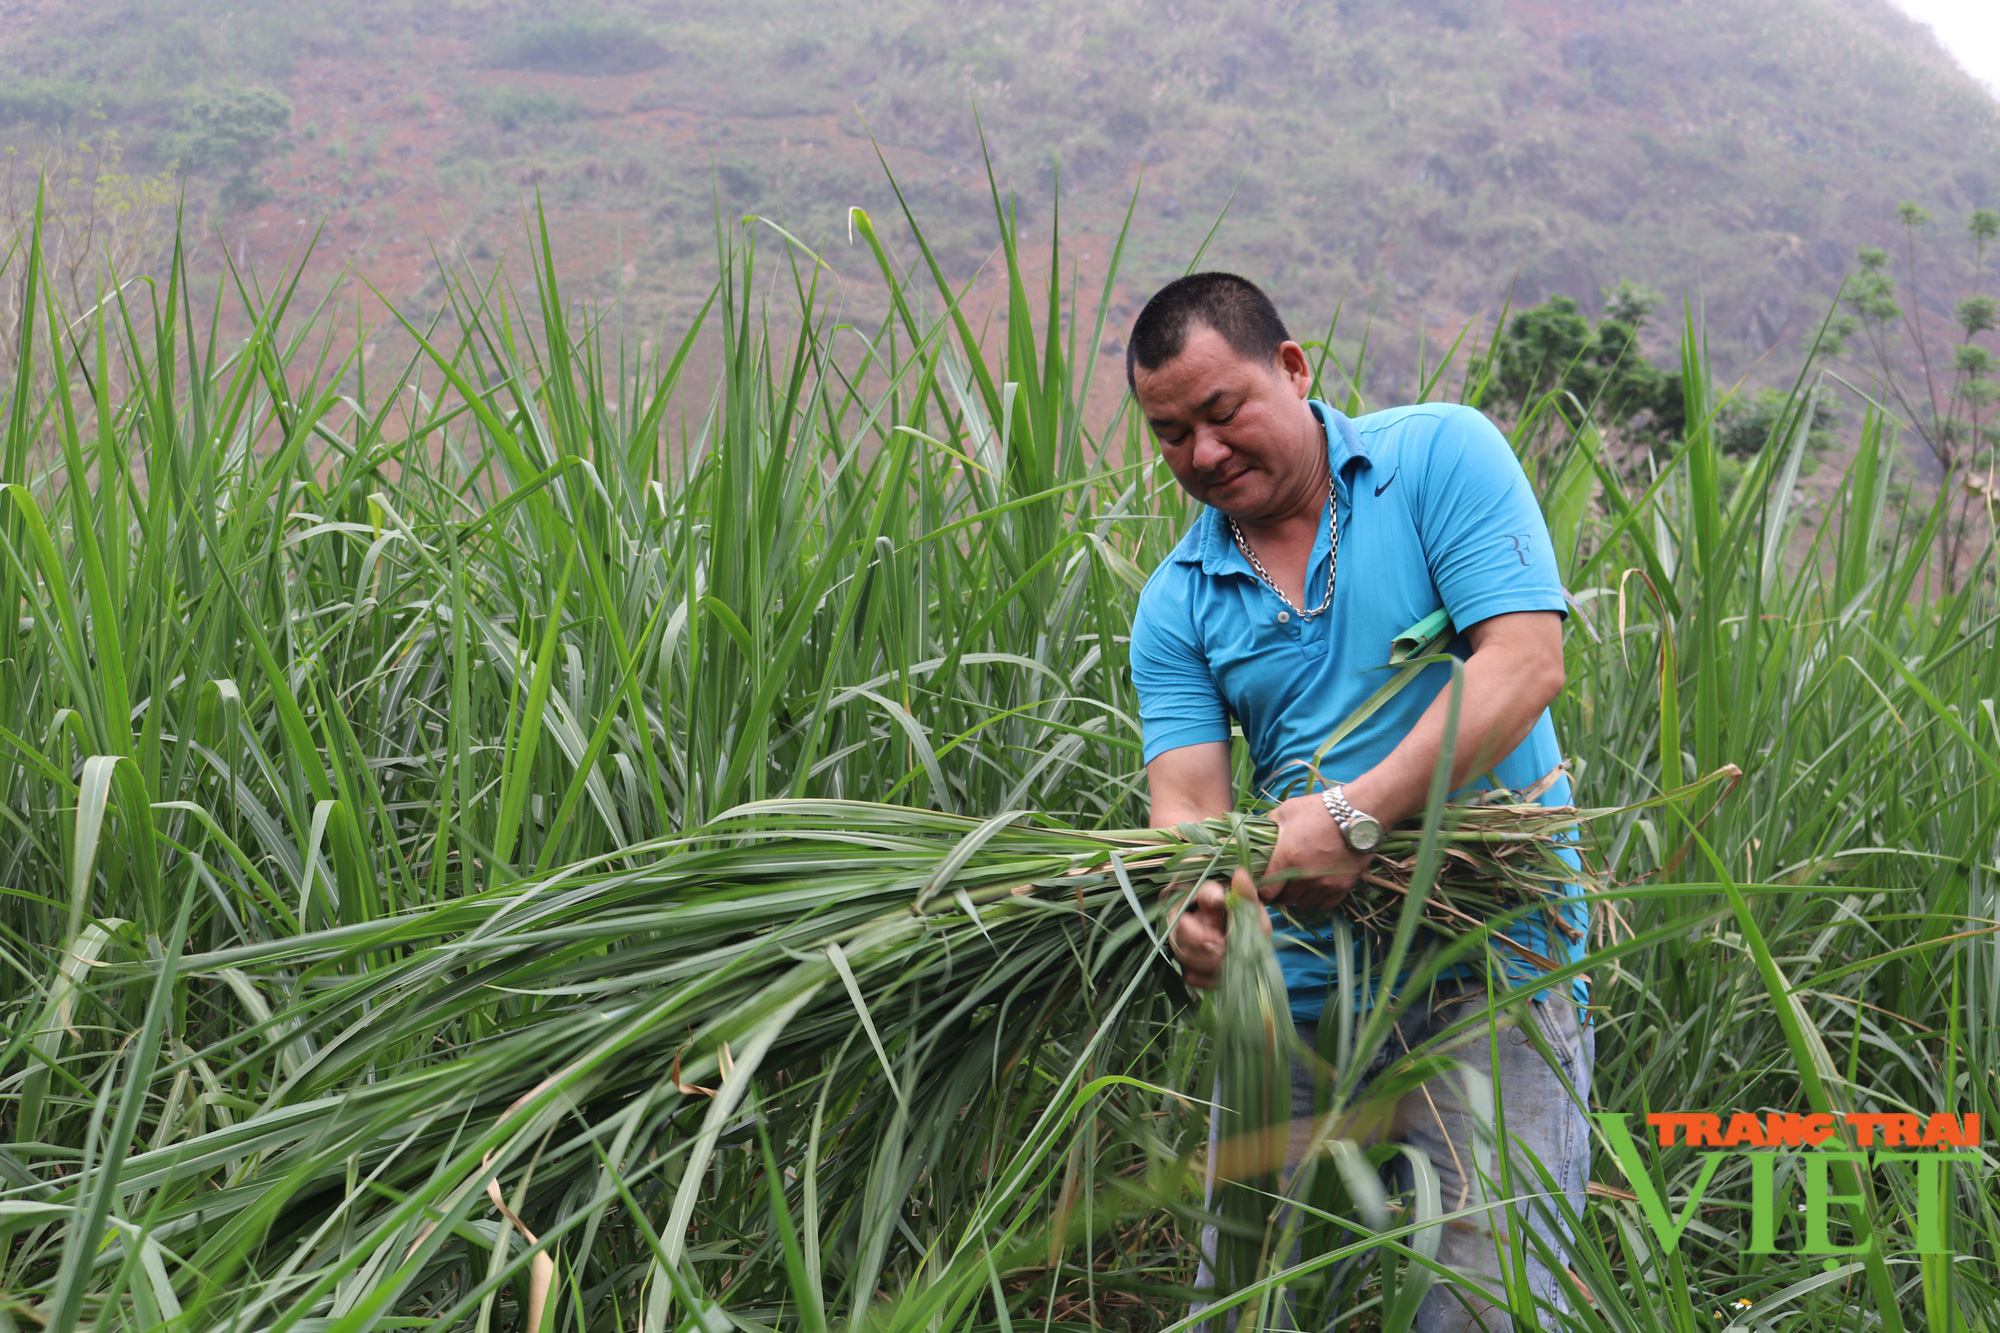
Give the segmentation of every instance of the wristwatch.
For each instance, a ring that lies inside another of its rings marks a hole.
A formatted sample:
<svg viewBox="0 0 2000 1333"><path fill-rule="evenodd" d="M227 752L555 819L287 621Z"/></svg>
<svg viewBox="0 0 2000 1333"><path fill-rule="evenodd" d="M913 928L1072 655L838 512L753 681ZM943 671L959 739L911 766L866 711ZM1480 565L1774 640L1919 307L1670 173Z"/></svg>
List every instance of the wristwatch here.
<svg viewBox="0 0 2000 1333"><path fill-rule="evenodd" d="M1371 852L1380 844L1384 830L1378 820L1354 808L1346 798L1342 784L1334 783L1321 793L1323 805L1339 827L1350 848L1357 852Z"/></svg>

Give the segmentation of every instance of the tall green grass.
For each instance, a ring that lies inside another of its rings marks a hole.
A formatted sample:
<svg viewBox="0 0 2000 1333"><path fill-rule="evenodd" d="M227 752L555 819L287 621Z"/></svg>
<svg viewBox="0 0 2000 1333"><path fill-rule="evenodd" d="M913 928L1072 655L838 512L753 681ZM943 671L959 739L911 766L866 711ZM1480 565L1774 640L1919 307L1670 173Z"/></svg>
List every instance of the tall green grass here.
<svg viewBox="0 0 2000 1333"><path fill-rule="evenodd" d="M967 306L924 252L892 254L857 214L855 254L880 268L888 316L865 328L836 323L813 255L725 235L719 288L671 354L637 358L563 296L545 232L526 292L467 271L394 369L346 355L342 315L244 273L197 295L181 263L84 311L59 307L28 236L2 276L29 294L0 448L0 594L15 620L0 666L5 1055L0 1067L0 1316L23 1328L463 1328L690 1329L1165 1327L1184 1317L1201 1203L1202 1042L1153 946L1148 882L1105 859L1146 812L1124 642L1138 585L1191 517L1128 414L1086 400L1097 327L1075 319L1059 245L1035 278L1003 216L1004 318ZM1559 725L1589 805L1631 804L1733 762L1744 779L1718 808L1637 810L1598 830L1602 857L1632 892L1605 906L1595 973L1601 1107L1641 1109L1954 1109L1999 1122L1994 846L2000 754L1994 592L1984 562L1948 597L1925 584L1939 511L1899 499L1894 427L1871 414L1835 503L1807 528L1792 497L1817 379L1804 373L1770 444L1726 497L1708 428L1720 399L1689 329L1687 443L1644 478L1616 469L1579 404L1550 403L1517 430L1578 603ZM1815 1259L1737 1253L1748 1180L1724 1171L1679 1253L1662 1252L1601 1153L1602 1195L1578 1222L1579 1329L1714 1328L1725 1301L1752 1300L1745 1328L1995 1327L1999 1219L1986 1181L1960 1173L1950 1261L1913 1255L1914 1185L1879 1175L1866 1211L1879 1251L1829 1277ZM1405 1326L1420 1234L1316 1290L1375 1325ZM1658 1165L1670 1198L1696 1178L1699 1155L1674 1149ZM1378 1027L1323 1036L1347 1069ZM1341 366L1326 364L1326 392L1361 407ZM1088 862L1069 902L1043 888Z"/></svg>

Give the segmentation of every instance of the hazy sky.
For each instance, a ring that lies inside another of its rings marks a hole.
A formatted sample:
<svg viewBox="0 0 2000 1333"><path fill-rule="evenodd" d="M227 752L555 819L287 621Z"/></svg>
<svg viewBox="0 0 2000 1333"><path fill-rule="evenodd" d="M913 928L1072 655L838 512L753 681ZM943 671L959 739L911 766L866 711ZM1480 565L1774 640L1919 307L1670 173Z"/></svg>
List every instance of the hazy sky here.
<svg viewBox="0 0 2000 1333"><path fill-rule="evenodd" d="M1897 4L1911 16L1931 26L1942 43L1968 71L2000 96L2000 4L1993 0L1896 0Z"/></svg>

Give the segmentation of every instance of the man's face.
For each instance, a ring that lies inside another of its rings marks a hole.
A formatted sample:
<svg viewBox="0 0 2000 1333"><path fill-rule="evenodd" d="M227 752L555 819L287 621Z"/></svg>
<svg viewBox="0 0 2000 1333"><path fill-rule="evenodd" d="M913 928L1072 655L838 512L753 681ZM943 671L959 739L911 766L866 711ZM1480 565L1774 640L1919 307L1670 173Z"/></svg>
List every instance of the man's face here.
<svg viewBox="0 0 2000 1333"><path fill-rule="evenodd" d="M1176 480L1195 498L1240 520L1274 520L1309 500L1316 510L1324 495L1321 434L1305 403L1310 384L1310 371L1299 344L1286 342L1271 364L1240 356L1214 329L1199 325L1191 329L1180 354L1155 369L1134 368L1134 395Z"/></svg>

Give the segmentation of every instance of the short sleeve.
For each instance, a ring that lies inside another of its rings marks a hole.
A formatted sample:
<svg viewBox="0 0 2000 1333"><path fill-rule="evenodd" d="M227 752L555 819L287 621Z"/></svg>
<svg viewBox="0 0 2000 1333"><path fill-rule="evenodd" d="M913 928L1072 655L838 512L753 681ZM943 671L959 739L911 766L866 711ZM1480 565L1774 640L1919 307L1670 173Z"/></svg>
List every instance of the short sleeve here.
<svg viewBox="0 0 2000 1333"><path fill-rule="evenodd" d="M1421 473L1423 484L1411 499L1418 533L1434 583L1454 625L1464 629L1501 613L1548 610L1566 614L1566 602L1545 519L1528 480L1505 437L1481 412L1460 406L1442 415Z"/></svg>
<svg viewBox="0 0 2000 1333"><path fill-rule="evenodd" d="M1149 581L1141 596L1132 629L1129 649L1133 682L1138 695L1143 733L1143 754L1146 764L1170 749L1230 738L1228 713L1196 634L1188 588L1171 564Z"/></svg>

